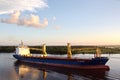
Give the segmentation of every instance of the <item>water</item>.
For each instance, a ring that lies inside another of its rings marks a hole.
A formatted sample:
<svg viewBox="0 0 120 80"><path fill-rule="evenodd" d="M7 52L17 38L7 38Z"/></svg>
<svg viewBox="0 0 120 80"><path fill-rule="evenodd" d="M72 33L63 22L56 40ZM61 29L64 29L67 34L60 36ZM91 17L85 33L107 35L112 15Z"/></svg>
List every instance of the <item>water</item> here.
<svg viewBox="0 0 120 80"><path fill-rule="evenodd" d="M12 57L13 53L9 54L5 53L0 53L0 80L120 80L120 54L104 55L102 56L107 56L111 59L107 62L107 66L108 64L110 68L110 71L101 71L97 72L99 71L91 72L88 71L84 72L71 72L68 70L60 69L53 67L45 66L47 67L43 66L36 66L32 64L22 63L21 63L17 61ZM87 54L83 55L82 54L78 55L72 55L77 58L80 57L84 58L93 57L93 55ZM65 55L62 55L62 57L65 57Z"/></svg>

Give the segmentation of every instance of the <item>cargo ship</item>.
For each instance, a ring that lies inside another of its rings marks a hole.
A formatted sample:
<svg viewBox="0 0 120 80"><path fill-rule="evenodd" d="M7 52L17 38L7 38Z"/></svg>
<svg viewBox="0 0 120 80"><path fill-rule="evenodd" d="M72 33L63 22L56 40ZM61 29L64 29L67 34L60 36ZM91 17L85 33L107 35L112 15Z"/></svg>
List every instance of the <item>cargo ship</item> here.
<svg viewBox="0 0 120 80"><path fill-rule="evenodd" d="M84 58L86 59L81 58L77 59L79 58L73 58L72 55L71 50L71 46L69 42L67 45L67 57L60 57L52 56L48 56L46 50L46 46L47 45L43 44L42 49L38 49L41 50L42 50L43 54L44 55L38 56L33 56L30 52L30 48L24 45L22 41L20 45L19 43L19 45L16 49L16 51L14 55L12 56L15 58L20 61L25 62L36 64L42 65L43 64L49 66L53 66L61 68L61 67L64 68L72 69L83 70L109 70L109 66L105 65L109 59L108 57L101 57L100 49L97 48L96 52L96 56L93 58ZM36 48L31 48L34 49Z"/></svg>

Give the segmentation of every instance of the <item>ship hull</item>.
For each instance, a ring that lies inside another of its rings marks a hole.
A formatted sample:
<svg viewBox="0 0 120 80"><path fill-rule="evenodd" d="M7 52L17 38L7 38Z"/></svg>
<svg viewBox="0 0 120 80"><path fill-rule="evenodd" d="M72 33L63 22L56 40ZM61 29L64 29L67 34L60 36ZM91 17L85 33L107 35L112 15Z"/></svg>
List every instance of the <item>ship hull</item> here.
<svg viewBox="0 0 120 80"><path fill-rule="evenodd" d="M75 69L79 70L77 69L82 70L95 70L95 69L99 70L97 69L102 70L109 70L109 68L106 64L105 66L106 63L109 59L106 57L99 57L88 59L70 59L66 58L54 57L39 57L27 56L23 56L15 54L13 56L18 60L24 62L28 62L29 63L42 65L53 66L61 68Z"/></svg>

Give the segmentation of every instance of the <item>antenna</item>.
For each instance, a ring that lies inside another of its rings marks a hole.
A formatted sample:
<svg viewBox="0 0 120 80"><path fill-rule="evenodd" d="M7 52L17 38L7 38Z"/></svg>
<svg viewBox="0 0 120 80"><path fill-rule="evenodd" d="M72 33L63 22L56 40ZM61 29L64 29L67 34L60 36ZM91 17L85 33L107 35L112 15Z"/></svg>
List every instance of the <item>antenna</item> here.
<svg viewBox="0 0 120 80"><path fill-rule="evenodd" d="M23 41L21 39L21 45L23 45Z"/></svg>
<svg viewBox="0 0 120 80"><path fill-rule="evenodd" d="M22 40L21 39L21 44L20 42L19 47L25 47Z"/></svg>

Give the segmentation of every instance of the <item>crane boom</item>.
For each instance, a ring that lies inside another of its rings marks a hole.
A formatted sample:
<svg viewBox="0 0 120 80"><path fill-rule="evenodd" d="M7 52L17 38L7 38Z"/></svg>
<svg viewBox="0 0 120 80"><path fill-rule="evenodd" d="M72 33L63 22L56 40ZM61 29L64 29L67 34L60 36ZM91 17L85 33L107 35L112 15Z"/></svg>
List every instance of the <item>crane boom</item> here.
<svg viewBox="0 0 120 80"><path fill-rule="evenodd" d="M30 48L28 49L34 50L38 50L42 51L42 49L34 48Z"/></svg>

